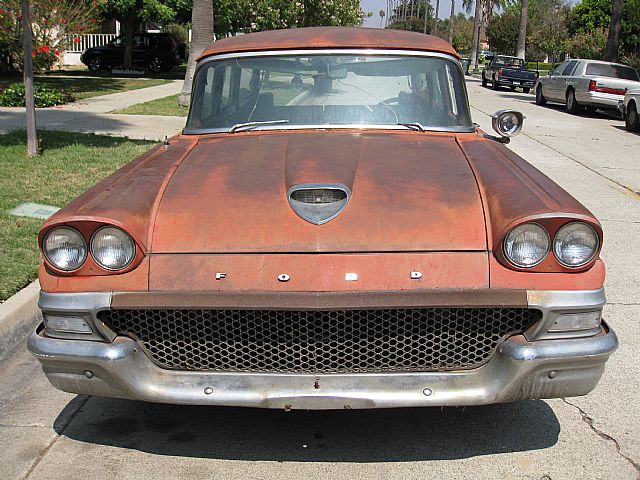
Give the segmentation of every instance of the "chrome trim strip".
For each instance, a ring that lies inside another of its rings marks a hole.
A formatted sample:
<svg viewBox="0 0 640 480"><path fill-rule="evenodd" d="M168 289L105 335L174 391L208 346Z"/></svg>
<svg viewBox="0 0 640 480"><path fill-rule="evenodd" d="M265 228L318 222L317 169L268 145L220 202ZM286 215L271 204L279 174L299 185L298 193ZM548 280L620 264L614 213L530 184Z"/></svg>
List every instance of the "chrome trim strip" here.
<svg viewBox="0 0 640 480"><path fill-rule="evenodd" d="M60 315L74 315L81 316L89 325L92 328L93 334L88 334L56 332L47 331L47 335L58 338L87 340L100 341L112 341L117 336L105 324L98 319L97 313L104 310L108 310L111 306L112 292L55 293L49 293L44 291L40 291L38 306L44 315L49 313Z"/></svg>
<svg viewBox="0 0 640 480"><path fill-rule="evenodd" d="M585 395L596 386L604 370L605 363L618 344L615 332L606 328L602 335L583 339L526 342L520 337L505 341L487 364L474 370L452 372L315 375L220 373L164 370L154 365L133 340L119 336L112 344L52 339L34 333L29 339L28 348L39 359L48 378L56 388L73 393L118 397L161 403L215 405L291 409L338 409L476 405L530 399Z"/></svg>
<svg viewBox="0 0 640 480"><path fill-rule="evenodd" d="M195 80L200 69L210 62L221 60L238 58L306 55L328 55L335 54L368 56L379 55L441 58L450 61L456 65L464 80L464 72L460 60L452 55L439 52L397 49L381 49L333 48L327 49L315 48L307 49L292 49L239 52L220 54L205 57L198 62L193 76ZM329 130L340 129L371 129L394 130L412 130L398 125L370 124L349 124L341 125L321 124L319 125L294 125L268 126L252 129L252 131L325 129ZM449 128L424 126L425 131L461 133L474 133L477 127L473 126L467 127L453 127ZM185 135L190 135L224 133L229 133L229 128L193 129L186 127L181 132ZM468 97L465 84L463 81L464 101L468 107ZM193 102L194 96L192 91L191 98ZM195 81L192 87L195 88Z"/></svg>
<svg viewBox="0 0 640 480"><path fill-rule="evenodd" d="M589 312L601 310L606 302L604 287L597 290L553 291L527 290L527 300L530 308L537 308L543 312L543 319L525 333L525 337L529 340L542 340L591 336L596 335L599 330L592 330L565 332L557 332L549 333L548 330L558 316L564 313L572 313Z"/></svg>

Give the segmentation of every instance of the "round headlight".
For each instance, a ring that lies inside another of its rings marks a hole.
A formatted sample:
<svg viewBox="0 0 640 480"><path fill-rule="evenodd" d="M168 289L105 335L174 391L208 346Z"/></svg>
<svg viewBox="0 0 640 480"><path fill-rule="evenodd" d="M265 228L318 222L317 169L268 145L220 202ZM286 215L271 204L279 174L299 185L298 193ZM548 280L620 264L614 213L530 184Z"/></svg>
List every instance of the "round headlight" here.
<svg viewBox="0 0 640 480"><path fill-rule="evenodd" d="M95 232L91 240L90 247L91 253L95 261L102 267L108 270L120 270L128 266L135 256L135 244L129 235L119 228L113 227L102 227Z"/></svg>
<svg viewBox="0 0 640 480"><path fill-rule="evenodd" d="M542 262L549 252L550 244L549 236L546 230L538 224L532 223L526 223L516 227L509 232L504 241L504 253L506 257L510 262L519 267L532 267Z"/></svg>
<svg viewBox="0 0 640 480"><path fill-rule="evenodd" d="M82 235L75 229L68 227L58 227L50 230L45 236L43 242L43 252L48 262L58 269L65 271L72 271L77 269L85 262L87 255L87 248L86 243Z"/></svg>
<svg viewBox="0 0 640 480"><path fill-rule="evenodd" d="M511 137L520 133L523 125L524 116L520 112L509 110L503 110L495 113L492 117L492 126L496 132L505 137Z"/></svg>
<svg viewBox="0 0 640 480"><path fill-rule="evenodd" d="M571 222L559 229L554 238L554 254L559 262L564 265L570 267L579 267L584 265L591 261L597 252L599 245L599 241L598 236L594 228L587 224L582 222Z"/></svg>

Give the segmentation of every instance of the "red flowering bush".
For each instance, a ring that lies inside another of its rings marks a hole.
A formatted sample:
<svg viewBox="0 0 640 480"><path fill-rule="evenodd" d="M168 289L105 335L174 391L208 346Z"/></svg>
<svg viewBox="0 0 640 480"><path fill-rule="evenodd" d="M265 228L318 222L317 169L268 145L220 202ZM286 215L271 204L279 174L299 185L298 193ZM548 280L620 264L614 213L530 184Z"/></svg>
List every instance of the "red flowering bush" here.
<svg viewBox="0 0 640 480"><path fill-rule="evenodd" d="M33 48L34 70L39 71L50 69L60 55L66 48L65 42L68 35L76 34L89 33L95 28L104 4L106 0L31 0L31 21L33 33ZM22 51L21 0L2 0L2 7L0 11L0 71L8 69L21 69L23 52Z"/></svg>

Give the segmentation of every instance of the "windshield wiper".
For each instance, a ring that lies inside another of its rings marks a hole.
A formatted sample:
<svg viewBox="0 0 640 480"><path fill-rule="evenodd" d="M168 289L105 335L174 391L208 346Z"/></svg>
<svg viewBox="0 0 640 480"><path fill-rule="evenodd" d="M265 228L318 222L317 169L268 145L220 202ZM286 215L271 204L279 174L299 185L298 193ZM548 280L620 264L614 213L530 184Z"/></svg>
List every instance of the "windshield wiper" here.
<svg viewBox="0 0 640 480"><path fill-rule="evenodd" d="M257 127L265 125L284 124L289 122L289 120L283 120L259 121L234 124L228 131L228 133L234 133L238 131L250 130Z"/></svg>
<svg viewBox="0 0 640 480"><path fill-rule="evenodd" d="M406 128L417 131L421 131L422 132L426 130L422 124L415 122L411 123L398 123L397 125L406 127Z"/></svg>

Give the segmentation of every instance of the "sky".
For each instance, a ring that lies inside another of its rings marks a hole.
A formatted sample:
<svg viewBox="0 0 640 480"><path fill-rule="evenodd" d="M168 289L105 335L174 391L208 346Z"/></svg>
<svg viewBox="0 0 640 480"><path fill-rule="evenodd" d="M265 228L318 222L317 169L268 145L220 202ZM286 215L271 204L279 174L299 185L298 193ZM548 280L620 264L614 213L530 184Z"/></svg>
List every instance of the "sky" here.
<svg viewBox="0 0 640 480"><path fill-rule="evenodd" d="M386 11L387 0L360 0L360 5L365 12L373 12L374 15L370 18L365 18L364 26L367 27L380 28L380 21L379 12L381 9ZM439 18L448 18L450 14L451 0L440 0L439 14ZM462 11L462 1L458 0L456 3L456 14ZM431 0L431 4L435 7L435 0Z"/></svg>

